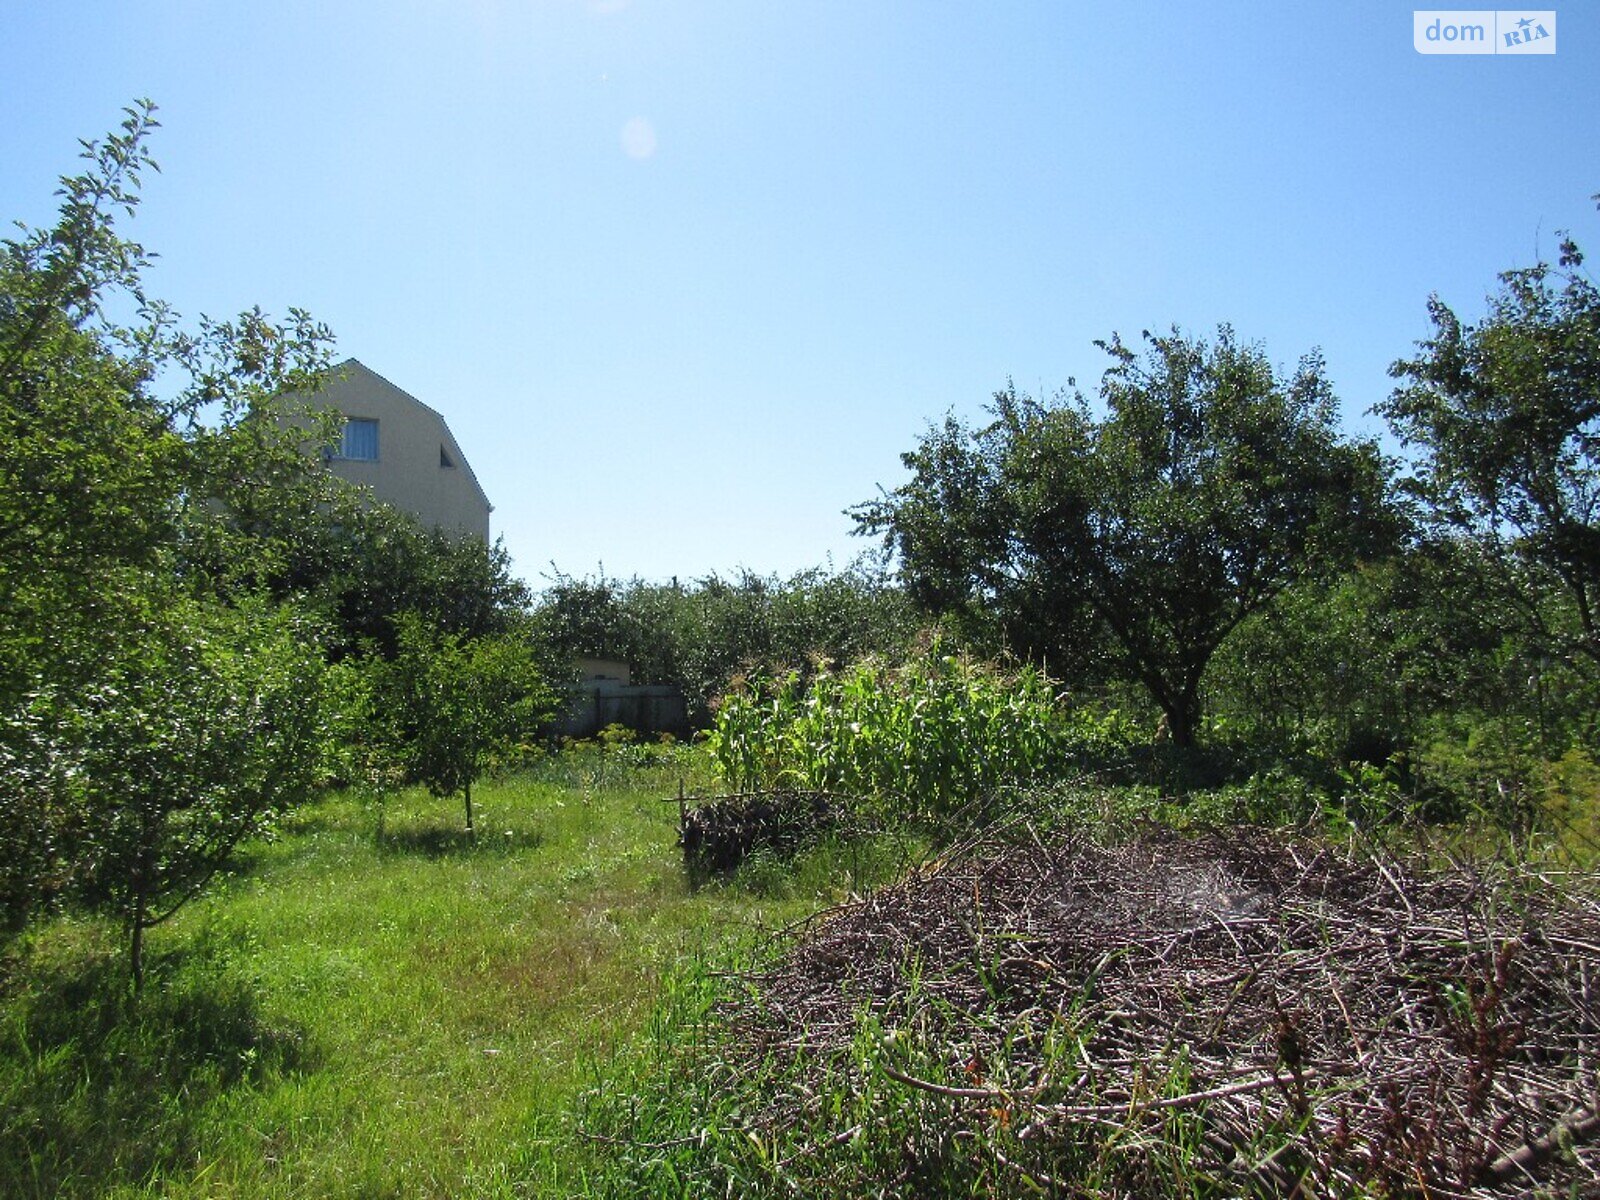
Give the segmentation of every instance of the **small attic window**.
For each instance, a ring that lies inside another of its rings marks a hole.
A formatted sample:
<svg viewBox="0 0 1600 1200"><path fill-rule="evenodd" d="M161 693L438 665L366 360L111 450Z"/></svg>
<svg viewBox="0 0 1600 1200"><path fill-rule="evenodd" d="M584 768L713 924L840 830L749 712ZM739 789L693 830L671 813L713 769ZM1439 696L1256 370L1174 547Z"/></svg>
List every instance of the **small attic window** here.
<svg viewBox="0 0 1600 1200"><path fill-rule="evenodd" d="M443 444L441 443L439 453L439 464L441 468L446 468L453 469L456 465Z"/></svg>
<svg viewBox="0 0 1600 1200"><path fill-rule="evenodd" d="M346 418L337 456L341 459L363 461L377 461L379 457L378 421L374 419Z"/></svg>

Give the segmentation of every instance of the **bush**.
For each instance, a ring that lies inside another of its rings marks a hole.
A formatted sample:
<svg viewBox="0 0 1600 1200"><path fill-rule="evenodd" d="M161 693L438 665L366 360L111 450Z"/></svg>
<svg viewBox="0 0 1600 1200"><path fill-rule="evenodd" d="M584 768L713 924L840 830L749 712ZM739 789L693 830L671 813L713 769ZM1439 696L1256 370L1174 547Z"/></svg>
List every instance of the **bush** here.
<svg viewBox="0 0 1600 1200"><path fill-rule="evenodd" d="M729 579L714 574L689 583L651 584L638 579L576 579L558 573L534 614L534 625L554 648L567 655L622 659L630 663L634 683L675 685L683 689L690 721L699 727L709 722L714 701L738 672L762 663L801 664L820 658L851 662L868 654L901 655L920 622L904 593L865 562L840 571L812 569L784 578L741 571Z"/></svg>

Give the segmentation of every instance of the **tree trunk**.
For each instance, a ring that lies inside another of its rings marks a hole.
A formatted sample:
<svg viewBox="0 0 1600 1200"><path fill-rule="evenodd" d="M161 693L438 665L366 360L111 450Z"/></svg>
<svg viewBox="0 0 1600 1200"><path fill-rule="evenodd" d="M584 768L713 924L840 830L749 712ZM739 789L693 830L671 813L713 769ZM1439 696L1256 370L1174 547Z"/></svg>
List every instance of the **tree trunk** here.
<svg viewBox="0 0 1600 1200"><path fill-rule="evenodd" d="M142 842L133 864L129 879L132 904L130 916L129 943L130 963L134 996L141 995L144 984L143 942L149 910L151 886L154 874L149 822L143 821L140 828Z"/></svg>
<svg viewBox="0 0 1600 1200"><path fill-rule="evenodd" d="M135 897L135 904L132 920L130 954L133 988L136 996L141 994L144 984L143 939L146 926L147 904L146 897L141 886Z"/></svg>
<svg viewBox="0 0 1600 1200"><path fill-rule="evenodd" d="M475 840L475 833L471 792L471 783L467 782L464 789L466 824L466 830L470 838Z"/></svg>
<svg viewBox="0 0 1600 1200"><path fill-rule="evenodd" d="M1172 744L1181 750L1188 751L1194 748L1198 731L1202 721L1203 709L1200 693L1200 681L1212 651L1207 649L1198 661L1188 665L1177 693L1166 708Z"/></svg>
<svg viewBox="0 0 1600 1200"><path fill-rule="evenodd" d="M1192 701L1185 703L1181 701L1165 710L1171 746L1183 750L1193 749L1200 720L1199 705Z"/></svg>

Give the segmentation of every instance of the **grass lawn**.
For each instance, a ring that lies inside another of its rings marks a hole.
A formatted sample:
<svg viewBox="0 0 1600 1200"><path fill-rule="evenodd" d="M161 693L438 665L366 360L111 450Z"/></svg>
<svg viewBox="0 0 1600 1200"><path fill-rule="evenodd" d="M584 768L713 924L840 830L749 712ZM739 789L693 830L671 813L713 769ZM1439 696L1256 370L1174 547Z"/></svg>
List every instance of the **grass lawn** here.
<svg viewBox="0 0 1600 1200"><path fill-rule="evenodd" d="M581 1091L606 1087L607 1065L644 1027L676 974L747 948L858 882L839 859L819 854L808 868L690 889L675 842L675 774L663 770L625 774L553 768L478 788L476 846L461 838L462 806L411 790L389 800L384 813L356 797L336 794L299 813L276 841L248 847L230 878L151 933L147 994L129 1002L124 951L115 929L87 918L62 918L33 934L0 977L0 1196L493 1196L581 1192L584 1141L566 1114Z"/></svg>

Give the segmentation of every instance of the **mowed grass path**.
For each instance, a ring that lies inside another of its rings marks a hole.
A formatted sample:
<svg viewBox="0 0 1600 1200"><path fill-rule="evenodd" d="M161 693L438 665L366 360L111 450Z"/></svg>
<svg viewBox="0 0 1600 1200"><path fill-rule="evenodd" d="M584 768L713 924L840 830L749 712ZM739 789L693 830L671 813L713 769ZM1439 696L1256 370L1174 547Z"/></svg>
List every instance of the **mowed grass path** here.
<svg viewBox="0 0 1600 1200"><path fill-rule="evenodd" d="M462 806L410 791L388 800L381 825L374 804L336 795L302 811L276 841L248 848L231 878L154 932L148 993L135 1005L125 998L125 968L115 931L96 921L65 919L45 928L10 968L0 1018L0 1196L479 1196L561 1194L574 1186L582 1144L564 1113L582 1089L606 1086L606 1063L645 1025L666 981L685 964L719 956L811 911L850 881L843 874L807 889L786 874L779 888L716 884L691 890L675 842L674 775L658 772L611 783L520 776L477 790L479 843L461 838Z"/></svg>

